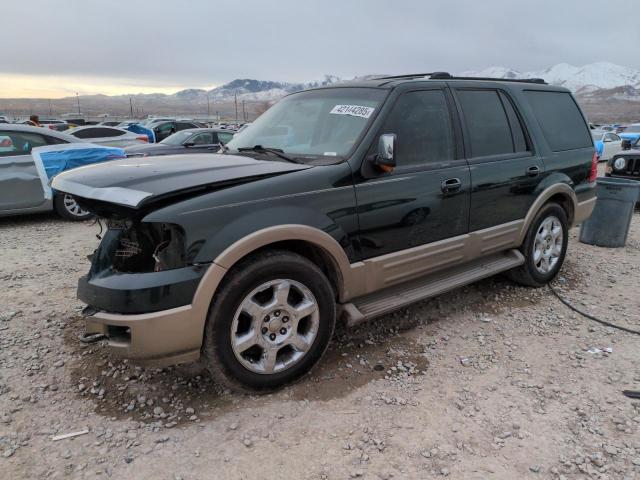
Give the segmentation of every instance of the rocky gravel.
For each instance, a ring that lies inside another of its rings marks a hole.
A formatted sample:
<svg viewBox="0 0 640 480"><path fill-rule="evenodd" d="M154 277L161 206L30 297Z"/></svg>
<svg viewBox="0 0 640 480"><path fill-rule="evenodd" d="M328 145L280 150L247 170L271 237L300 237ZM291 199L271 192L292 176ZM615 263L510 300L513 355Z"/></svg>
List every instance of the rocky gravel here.
<svg viewBox="0 0 640 480"><path fill-rule="evenodd" d="M76 281L88 268L87 256L95 248L97 228L90 223L72 224L48 215L0 220L0 477L10 479L69 478L162 479L235 479L268 478L325 479L640 479L640 402L621 395L624 389L640 390L640 337L591 322L560 303L548 289L523 289L499 276L416 305L354 329L338 328L331 348L317 369L296 384L266 396L232 394L213 383L198 363L163 369L146 369L110 356L102 344L84 345L77 340L82 331L81 305L75 298ZM573 229L566 264L555 284L557 291L579 308L609 321L640 330L640 213L636 212L626 248L606 249L580 244Z"/></svg>

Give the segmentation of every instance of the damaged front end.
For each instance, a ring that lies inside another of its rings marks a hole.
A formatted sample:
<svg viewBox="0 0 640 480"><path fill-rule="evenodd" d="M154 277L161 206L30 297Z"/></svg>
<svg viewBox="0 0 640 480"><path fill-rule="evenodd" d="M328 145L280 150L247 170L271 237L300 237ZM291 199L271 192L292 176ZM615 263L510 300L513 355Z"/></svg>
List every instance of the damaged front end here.
<svg viewBox="0 0 640 480"><path fill-rule="evenodd" d="M88 274L80 278L78 288L78 298L95 310L125 314L132 314L154 312L190 304L200 280L206 270L206 266L189 264L184 231L177 225L165 223L152 223L133 220L119 220L109 219L107 223L107 229L99 246L91 257L91 267Z"/></svg>

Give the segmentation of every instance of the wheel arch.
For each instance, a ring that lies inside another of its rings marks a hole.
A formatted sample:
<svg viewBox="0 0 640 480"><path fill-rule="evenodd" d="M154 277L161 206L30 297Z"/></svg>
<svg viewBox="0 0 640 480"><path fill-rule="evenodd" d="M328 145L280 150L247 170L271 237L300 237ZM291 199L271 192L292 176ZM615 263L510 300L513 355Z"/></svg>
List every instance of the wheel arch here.
<svg viewBox="0 0 640 480"><path fill-rule="evenodd" d="M572 187L565 183L555 183L542 191L529 209L524 221L520 234L518 244L521 245L529 229L538 213L544 205L550 202L556 202L564 209L567 214L569 225L572 225L575 217L576 208L578 207L577 197Z"/></svg>

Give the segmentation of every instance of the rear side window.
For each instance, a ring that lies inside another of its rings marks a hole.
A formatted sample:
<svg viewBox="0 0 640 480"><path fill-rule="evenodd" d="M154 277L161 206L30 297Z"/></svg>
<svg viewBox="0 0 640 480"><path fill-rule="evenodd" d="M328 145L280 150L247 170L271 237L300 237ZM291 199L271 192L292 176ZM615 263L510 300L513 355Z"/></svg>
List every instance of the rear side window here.
<svg viewBox="0 0 640 480"><path fill-rule="evenodd" d="M217 134L219 142L225 144L233 138L233 134L232 133L222 132L218 132Z"/></svg>
<svg viewBox="0 0 640 480"><path fill-rule="evenodd" d="M454 159L454 145L450 113L444 92L439 90L409 92L404 94L398 99L386 120L382 133L393 133L397 134L396 160L399 167L423 165L427 163Z"/></svg>
<svg viewBox="0 0 640 480"><path fill-rule="evenodd" d="M478 157L514 153L514 148L510 126L505 109L497 91L493 90L458 90L457 94L462 108L471 146L471 157Z"/></svg>
<svg viewBox="0 0 640 480"><path fill-rule="evenodd" d="M530 90L524 92L536 116L551 150L555 152L576 149L593 147L588 127L576 103L569 92L537 91Z"/></svg>

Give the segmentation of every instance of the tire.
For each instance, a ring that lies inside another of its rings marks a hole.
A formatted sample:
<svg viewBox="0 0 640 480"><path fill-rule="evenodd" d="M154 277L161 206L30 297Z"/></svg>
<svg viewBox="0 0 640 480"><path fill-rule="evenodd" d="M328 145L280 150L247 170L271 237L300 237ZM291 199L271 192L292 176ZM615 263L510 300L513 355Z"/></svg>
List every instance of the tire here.
<svg viewBox="0 0 640 480"><path fill-rule="evenodd" d="M72 196L67 194L57 193L54 197L54 209L58 215L68 220L75 221L83 221L92 218L93 214L80 208L80 207Z"/></svg>
<svg viewBox="0 0 640 480"><path fill-rule="evenodd" d="M232 390L254 393L268 392L300 378L311 370L326 351L333 333L336 321L335 294L327 278L317 266L302 256L284 251L269 251L246 258L231 269L212 301L205 328L202 355L206 367L217 382Z"/></svg>
<svg viewBox="0 0 640 480"><path fill-rule="evenodd" d="M566 211L559 205L555 203L547 203L538 213L528 231L521 249L526 261L522 266L507 272L508 277L515 282L526 286L541 287L550 282L558 273L563 263L566 254L568 239L568 223ZM553 224L552 232L548 235L544 235L545 228ZM552 233L558 227L561 239ZM543 252L542 257L536 253Z"/></svg>

